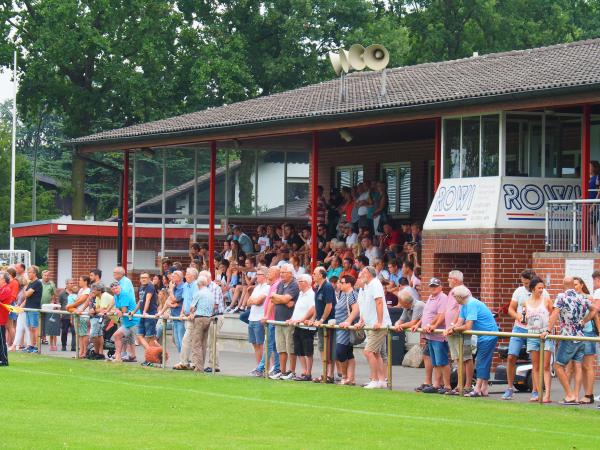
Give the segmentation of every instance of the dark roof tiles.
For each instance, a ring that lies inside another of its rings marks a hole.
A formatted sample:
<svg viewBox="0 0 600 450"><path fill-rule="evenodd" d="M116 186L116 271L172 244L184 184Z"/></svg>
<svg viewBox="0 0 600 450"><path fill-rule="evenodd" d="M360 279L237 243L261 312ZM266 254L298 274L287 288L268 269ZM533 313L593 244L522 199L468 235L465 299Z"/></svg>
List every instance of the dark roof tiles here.
<svg viewBox="0 0 600 450"><path fill-rule="evenodd" d="M351 112L421 105L515 93L530 92L551 89L600 84L600 39L596 39L533 49L491 54L457 60L396 68L387 70L387 93L383 98L379 95L382 78L382 72L353 72L345 78L347 94L344 102L340 97L340 78L289 91L161 120L103 132L73 140L72 143L89 143L181 132L272 121L278 121L325 115L335 115Z"/></svg>

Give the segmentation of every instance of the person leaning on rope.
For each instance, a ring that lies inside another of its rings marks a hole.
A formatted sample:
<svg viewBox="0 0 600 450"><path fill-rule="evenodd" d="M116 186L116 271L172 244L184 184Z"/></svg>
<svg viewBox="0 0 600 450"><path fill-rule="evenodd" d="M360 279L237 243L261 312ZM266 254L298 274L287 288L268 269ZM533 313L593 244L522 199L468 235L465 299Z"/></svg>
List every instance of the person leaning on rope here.
<svg viewBox="0 0 600 450"><path fill-rule="evenodd" d="M9 312L8 306L12 303L12 293L9 284L11 278L7 272L0 272L0 303L2 307L0 307L0 366L8 366L8 351L6 339L6 325L8 320Z"/></svg>

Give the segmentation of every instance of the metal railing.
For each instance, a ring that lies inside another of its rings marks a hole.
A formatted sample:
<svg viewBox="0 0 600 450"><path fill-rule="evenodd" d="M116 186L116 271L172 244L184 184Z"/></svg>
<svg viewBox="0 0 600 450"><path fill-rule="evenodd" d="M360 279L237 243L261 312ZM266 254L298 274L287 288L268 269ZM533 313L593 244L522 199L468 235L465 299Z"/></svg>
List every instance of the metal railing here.
<svg viewBox="0 0 600 450"><path fill-rule="evenodd" d="M94 317L104 317L111 318L117 315L113 313L109 313L102 315L91 316L86 313L79 314L62 310L48 310L29 308L18 308L24 312L40 312L40 319L38 322L37 342L38 354L42 354L42 325L44 316L53 314L64 315L73 317L75 330L78 330L79 321L81 317L93 318ZM161 357L162 355L161 367L166 370L167 340L167 325L169 320L174 321L191 321L187 316L182 317L164 316L158 318L154 315L138 314L131 315L127 314L122 315L129 318L154 319L162 321L163 330L161 337ZM215 361L216 359L217 337L217 328L216 324L218 316L213 316L210 320L215 322L213 327L212 344L212 354ZM78 336L76 334L75 341L75 358L79 360L79 353L80 353ZM211 362L212 374L214 374L216 364Z"/></svg>
<svg viewBox="0 0 600 450"><path fill-rule="evenodd" d="M493 336L501 338L517 337L531 339L540 339L538 374L539 392L539 403L543 404L545 346L547 340L562 341L600 342L600 337L548 335L543 339L541 334L528 333L473 331L454 332L455 336L467 335L472 336ZM327 366L331 361L327 359L329 351L328 344L329 330L341 329L346 330L375 330L375 328L364 327L360 328L353 326L343 328L338 325L330 325L326 324L318 325L311 325L313 328L323 328L324 344L322 364L323 370L322 383L326 383L327 377ZM265 339L264 343L265 355L265 366L264 377L268 377L270 361L268 325L292 327L305 327L310 325L301 323L295 324L290 324L280 321L265 321ZM77 326L80 317L90 317L89 315L73 313L61 310L52 311L28 308L21 308L22 311L38 312L41 314L38 329L38 353L41 354L41 325L44 314L55 314L73 316ZM378 330L386 330L387 336L386 340L388 353L387 364L387 389L392 390L392 334L398 331L393 327L383 327ZM161 342L162 352L162 368L166 369L167 323L170 320L189 321L187 317L169 317L159 317L163 324L163 330ZM464 372L463 364L457 364L458 386L459 393L462 397L464 390L463 380ZM216 358L218 333L216 324L217 316L212 317L215 322L213 329L212 344L213 358ZM464 343L462 337L458 341L458 350L457 361L463 361L464 349ZM137 314L127 317L148 318L156 319L155 315L147 315ZM78 338L76 340L76 358L79 358ZM443 334L445 330L437 329L431 333ZM212 369L212 374L215 374L215 365L213 360ZM423 329L419 328L415 332L422 333ZM107 314L107 316L114 316L114 314Z"/></svg>
<svg viewBox="0 0 600 450"><path fill-rule="evenodd" d="M545 249L549 252L600 252L600 199L577 199L573 200L549 200L546 205L545 222Z"/></svg>

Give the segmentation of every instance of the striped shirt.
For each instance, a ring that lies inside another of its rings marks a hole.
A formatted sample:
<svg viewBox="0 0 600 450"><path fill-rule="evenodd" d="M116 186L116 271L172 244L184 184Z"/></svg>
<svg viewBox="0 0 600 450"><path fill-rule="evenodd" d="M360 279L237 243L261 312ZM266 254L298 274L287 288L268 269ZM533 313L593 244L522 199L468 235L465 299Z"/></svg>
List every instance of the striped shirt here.
<svg viewBox="0 0 600 450"><path fill-rule="evenodd" d="M214 305L216 305L215 314L220 315L224 314L225 308L224 299L222 289L218 284L213 281L208 285L208 289L212 296Z"/></svg>

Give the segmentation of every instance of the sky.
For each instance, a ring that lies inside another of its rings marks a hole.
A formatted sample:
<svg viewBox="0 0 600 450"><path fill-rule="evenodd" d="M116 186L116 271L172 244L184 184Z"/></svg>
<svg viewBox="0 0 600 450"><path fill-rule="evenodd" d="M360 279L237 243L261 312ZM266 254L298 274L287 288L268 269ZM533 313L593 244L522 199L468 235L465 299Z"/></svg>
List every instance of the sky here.
<svg viewBox="0 0 600 450"><path fill-rule="evenodd" d="M5 70L0 73L0 102L3 102L7 100L12 98L13 87L12 84L10 71Z"/></svg>

